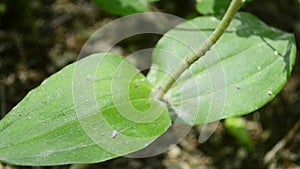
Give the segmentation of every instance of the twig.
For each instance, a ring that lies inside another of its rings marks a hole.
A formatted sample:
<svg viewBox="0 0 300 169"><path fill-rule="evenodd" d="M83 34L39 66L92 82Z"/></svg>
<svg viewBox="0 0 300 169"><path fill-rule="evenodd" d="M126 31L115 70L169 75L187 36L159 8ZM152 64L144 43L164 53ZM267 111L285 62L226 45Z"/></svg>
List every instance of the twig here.
<svg viewBox="0 0 300 169"><path fill-rule="evenodd" d="M277 143L272 149L265 154L264 158L264 162L265 164L269 164L274 160L276 155L279 151L283 149L288 142L294 135L300 127L300 117L298 120L287 134L278 142Z"/></svg>

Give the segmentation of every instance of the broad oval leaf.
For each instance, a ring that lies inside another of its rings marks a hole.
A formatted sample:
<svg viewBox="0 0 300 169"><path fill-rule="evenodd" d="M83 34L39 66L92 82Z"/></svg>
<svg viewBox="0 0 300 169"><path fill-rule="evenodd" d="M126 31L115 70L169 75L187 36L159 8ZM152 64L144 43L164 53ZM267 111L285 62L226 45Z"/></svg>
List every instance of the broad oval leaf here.
<svg viewBox="0 0 300 169"><path fill-rule="evenodd" d="M134 14L135 13L146 12L150 10L149 4L153 2L160 1L158 0L94 0L103 10L112 14L125 16L126 15Z"/></svg>
<svg viewBox="0 0 300 169"><path fill-rule="evenodd" d="M229 117L243 115L258 109L274 98L284 86L291 72L295 61L296 53L295 41L293 35L270 27L268 26L252 15L247 13L239 13L232 22L227 30L213 48L183 73L177 81L165 95L164 98L170 105L171 109L175 111L175 115L179 116L178 120L192 125L201 124L218 120ZM214 17L200 17L184 23L169 31L158 43L153 53L153 61L152 68L147 77L150 82L158 88L179 65L184 61L187 56L194 55L198 48L217 26L221 21Z"/></svg>
<svg viewBox="0 0 300 169"><path fill-rule="evenodd" d="M150 99L152 87L145 77L136 70L134 66L121 57L113 54L94 54L66 67L46 80L38 87L30 92L5 118L0 121L0 161L12 164L37 166L82 163L93 163L103 161L139 150L147 146L167 130L170 125L169 115L167 109L159 102Z"/></svg>

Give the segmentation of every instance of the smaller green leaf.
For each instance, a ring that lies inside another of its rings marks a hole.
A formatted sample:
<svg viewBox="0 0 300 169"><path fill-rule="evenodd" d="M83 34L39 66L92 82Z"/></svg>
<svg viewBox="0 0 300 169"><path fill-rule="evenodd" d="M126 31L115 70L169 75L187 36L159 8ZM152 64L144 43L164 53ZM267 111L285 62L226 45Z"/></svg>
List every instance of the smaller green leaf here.
<svg viewBox="0 0 300 169"><path fill-rule="evenodd" d="M196 3L196 10L201 14L205 15L209 15L211 14L216 16L219 15L223 15L226 11L230 4L231 0L197 0ZM246 0L246 2L251 2L254 0Z"/></svg>
<svg viewBox="0 0 300 169"><path fill-rule="evenodd" d="M200 13L205 15L212 14L217 15L224 14L229 5L231 1L232 0L197 0L196 6L196 10Z"/></svg>
<svg viewBox="0 0 300 169"><path fill-rule="evenodd" d="M119 15L123 16L132 14L137 13L149 11L149 3L156 2L160 0L94 0L103 10L112 14Z"/></svg>
<svg viewBox="0 0 300 169"><path fill-rule="evenodd" d="M225 123L224 123L226 128L231 135L237 140L238 144L239 144L244 147L250 152L253 152L254 148L253 143L249 134L246 128L245 120L243 118L239 117L231 117L233 118L229 118L225 119Z"/></svg>
<svg viewBox="0 0 300 169"><path fill-rule="evenodd" d="M2 3L0 3L0 15L6 12L6 5Z"/></svg>

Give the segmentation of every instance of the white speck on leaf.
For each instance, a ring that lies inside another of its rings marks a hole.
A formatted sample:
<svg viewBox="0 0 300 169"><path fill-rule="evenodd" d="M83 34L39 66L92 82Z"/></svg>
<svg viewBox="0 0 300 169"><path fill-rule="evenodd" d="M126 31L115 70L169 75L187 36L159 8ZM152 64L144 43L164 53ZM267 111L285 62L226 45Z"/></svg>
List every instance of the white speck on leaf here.
<svg viewBox="0 0 300 169"><path fill-rule="evenodd" d="M268 91L268 95L271 96L273 95L272 91Z"/></svg>
<svg viewBox="0 0 300 169"><path fill-rule="evenodd" d="M119 133L117 130L114 130L112 133L112 137L113 139L117 137Z"/></svg>
<svg viewBox="0 0 300 169"><path fill-rule="evenodd" d="M277 56L278 56L279 52L278 54L278 51L274 51L274 55Z"/></svg>
<svg viewBox="0 0 300 169"><path fill-rule="evenodd" d="M87 81L91 81L92 80L92 76L91 75L87 75L86 81L87 79Z"/></svg>
<svg viewBox="0 0 300 169"><path fill-rule="evenodd" d="M211 21L218 21L218 19L214 17L210 18L213 20Z"/></svg>
<svg viewBox="0 0 300 169"><path fill-rule="evenodd" d="M257 69L260 70L261 70L261 67L259 65Z"/></svg>
<svg viewBox="0 0 300 169"><path fill-rule="evenodd" d="M238 89L238 90L242 88L238 85L236 85L236 89Z"/></svg>

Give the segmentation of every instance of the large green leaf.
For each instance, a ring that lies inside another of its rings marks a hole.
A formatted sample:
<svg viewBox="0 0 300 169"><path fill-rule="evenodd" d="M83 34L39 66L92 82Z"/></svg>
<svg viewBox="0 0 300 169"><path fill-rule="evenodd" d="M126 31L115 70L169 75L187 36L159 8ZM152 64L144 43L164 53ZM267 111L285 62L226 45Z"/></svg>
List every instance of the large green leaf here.
<svg viewBox="0 0 300 169"><path fill-rule="evenodd" d="M46 80L38 87L30 92L5 118L0 121L0 161L7 163L21 165L52 165L76 163L93 163L102 161L139 150L147 146L167 130L170 125L169 115L167 109L159 102L150 99L152 87L145 77L136 70L135 67L121 57L111 54L94 54L66 67Z"/></svg>
<svg viewBox="0 0 300 169"><path fill-rule="evenodd" d="M145 12L149 10L149 3L158 1L160 0L94 0L104 11L117 15L121 15L123 16L136 13Z"/></svg>
<svg viewBox="0 0 300 169"><path fill-rule="evenodd" d="M179 118L178 119L190 124L201 124L229 117L246 114L258 109L274 98L284 86L291 72L295 61L296 51L295 43L293 35L270 27L263 23L254 16L246 13L239 13L222 37L208 53L195 63L177 79L176 84L164 95L164 100L169 103L171 108ZM153 53L153 61L152 68L147 77L150 82L158 88L179 65L184 61L186 57L194 54L199 48L206 38L210 35L220 22L217 18L211 17L199 17L188 22L181 24L167 33L163 37L158 43Z"/></svg>

